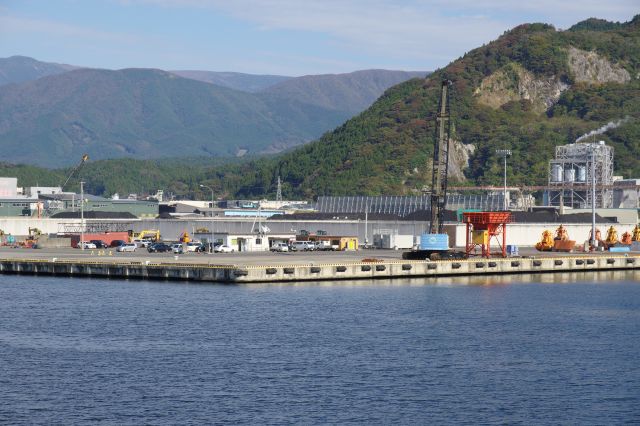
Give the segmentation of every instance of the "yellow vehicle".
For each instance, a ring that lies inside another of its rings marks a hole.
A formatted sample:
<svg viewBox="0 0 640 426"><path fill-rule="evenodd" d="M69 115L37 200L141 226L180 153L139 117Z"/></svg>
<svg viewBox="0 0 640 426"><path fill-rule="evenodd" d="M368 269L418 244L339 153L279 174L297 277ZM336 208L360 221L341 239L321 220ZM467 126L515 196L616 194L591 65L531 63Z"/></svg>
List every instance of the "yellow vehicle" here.
<svg viewBox="0 0 640 426"><path fill-rule="evenodd" d="M159 230L144 230L139 232L129 231L129 242L133 242L135 240L150 239L154 242L160 241L161 236Z"/></svg>
<svg viewBox="0 0 640 426"><path fill-rule="evenodd" d="M537 243L535 247L539 251L550 251L553 249L554 245L554 240L552 239L551 232L547 230L545 230L542 234L541 241Z"/></svg>
<svg viewBox="0 0 640 426"><path fill-rule="evenodd" d="M611 246L615 245L618 241L618 234L616 230L612 225L608 230L607 234L606 241L605 240L607 246Z"/></svg>
<svg viewBox="0 0 640 426"><path fill-rule="evenodd" d="M636 225L633 230L632 233L632 241L640 242L640 226L638 225Z"/></svg>

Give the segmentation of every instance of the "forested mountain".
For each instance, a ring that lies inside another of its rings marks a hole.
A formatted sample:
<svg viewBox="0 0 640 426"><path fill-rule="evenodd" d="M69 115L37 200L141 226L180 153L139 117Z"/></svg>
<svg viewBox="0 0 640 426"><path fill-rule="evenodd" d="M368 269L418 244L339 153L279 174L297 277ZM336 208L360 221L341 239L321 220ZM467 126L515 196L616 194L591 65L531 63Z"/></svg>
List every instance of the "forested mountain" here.
<svg viewBox="0 0 640 426"><path fill-rule="evenodd" d="M42 62L28 57L20 56L13 56L8 58L0 58L0 86L15 83L20 83L37 79L46 76L59 74L78 68L71 65Z"/></svg>
<svg viewBox="0 0 640 426"><path fill-rule="evenodd" d="M261 91L279 83L295 78L294 77L275 75L267 75L251 74L232 72L198 71L199 70L178 70L170 72L179 76L209 83L237 90L253 93Z"/></svg>
<svg viewBox="0 0 640 426"><path fill-rule="evenodd" d="M293 93L272 92L250 93L177 76L168 72L150 69L128 69L116 71L85 68L0 87L0 143L4 160L53 167L71 164L85 152L93 159L102 159L126 157L141 159L175 157L229 157L278 152L314 139L361 111L367 106L366 101L380 94L388 87L407 78L407 74L394 71L374 70L355 75L347 74L334 76L333 83L314 88L313 96L305 96L302 85ZM356 88L367 96L356 96Z"/></svg>
<svg viewBox="0 0 640 426"><path fill-rule="evenodd" d="M554 146L575 142L578 137L612 123L599 137L615 148L615 174L640 178L640 15L629 22L621 24L589 19L564 32L545 24L527 24L516 27L493 42L472 51L424 79L414 79L391 88L368 109L317 141L276 158L251 162L240 168L231 168L212 174L208 183L216 186L222 194L250 197L273 193L278 175L285 183L282 190L289 197L310 197L326 194L417 194L430 180L430 165L435 127L435 114L441 81L447 79L453 82L451 105L455 129L453 147L452 180L474 184L499 184L503 166L495 154L495 149L508 148L514 152L508 161L510 181L515 184L546 184L548 175L548 160L554 157Z"/></svg>
<svg viewBox="0 0 640 426"><path fill-rule="evenodd" d="M346 111L360 112L369 106L388 88L398 83L417 77L424 78L428 73L423 71L417 72L378 70L364 70L345 74L309 75L290 79L264 89L265 98L286 99L294 99L303 104L309 104L328 109L338 109Z"/></svg>
<svg viewBox="0 0 640 426"><path fill-rule="evenodd" d="M282 178L284 197L311 197L327 194L413 194L430 183L430 161L435 130L435 115L441 82L445 79L453 81L451 105L454 127L452 179L471 184L500 184L503 165L494 152L501 147L511 149L513 154L508 161L509 182L513 184L546 184L548 174L548 160L553 158L555 146L574 142L582 135L601 129L596 137L615 147L615 174L640 178L640 15L631 21L626 23L611 23L595 19L584 21L563 32L544 24L527 24L516 27L493 42L473 50L426 78L416 78L397 85L388 90L368 109L310 144L270 158L254 159L227 166L199 164L188 167L181 165L161 164L156 167L163 179L175 178L171 184L176 193L198 195L200 182L212 186L220 197L269 197L275 194L278 176ZM126 181L120 181L119 192L151 192L159 188L139 172ZM98 172L103 176L102 188L112 188L109 173ZM107 166L94 164L96 170L108 170Z"/></svg>

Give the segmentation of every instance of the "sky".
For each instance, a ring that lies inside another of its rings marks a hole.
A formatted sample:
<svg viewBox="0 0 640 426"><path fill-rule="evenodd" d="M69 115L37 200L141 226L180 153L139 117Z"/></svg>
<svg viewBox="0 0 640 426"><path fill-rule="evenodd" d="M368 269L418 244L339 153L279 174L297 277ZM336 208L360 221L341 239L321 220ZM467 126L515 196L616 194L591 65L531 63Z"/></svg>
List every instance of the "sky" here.
<svg viewBox="0 0 640 426"><path fill-rule="evenodd" d="M474 0L102 0L0 0L0 57L22 55L45 61L100 68L117 69L135 67L181 70L231 71L258 74L299 75L348 72L376 68L402 70L429 71L445 66L471 49L487 43L519 24L530 22L545 22L563 30L591 16L624 23L640 12L640 0L536 0L532 1Z"/></svg>

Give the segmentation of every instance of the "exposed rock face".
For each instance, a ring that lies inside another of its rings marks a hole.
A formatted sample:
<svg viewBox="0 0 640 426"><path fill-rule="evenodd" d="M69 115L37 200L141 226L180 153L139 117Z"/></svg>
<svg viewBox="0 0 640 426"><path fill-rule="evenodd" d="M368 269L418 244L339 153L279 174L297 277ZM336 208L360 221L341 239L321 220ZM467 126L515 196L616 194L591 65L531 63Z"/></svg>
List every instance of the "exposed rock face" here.
<svg viewBox="0 0 640 426"><path fill-rule="evenodd" d="M560 97L561 93L569 87L566 83L561 82L558 77L537 78L531 73L518 64L511 63L484 79L475 92L478 102L496 109L511 101L529 100L532 104L535 111L543 112L556 103Z"/></svg>
<svg viewBox="0 0 640 426"><path fill-rule="evenodd" d="M589 52L572 47L568 49L569 66L576 82L583 82L591 84L596 84L614 82L622 84L630 81L631 77L628 71L616 64L612 64L610 61L594 52Z"/></svg>
<svg viewBox="0 0 640 426"><path fill-rule="evenodd" d="M475 151L476 147L472 144L464 144L461 142L453 139L451 142L449 154L449 161L448 176L453 179L461 182L466 180L463 172L469 165L469 160L471 156Z"/></svg>

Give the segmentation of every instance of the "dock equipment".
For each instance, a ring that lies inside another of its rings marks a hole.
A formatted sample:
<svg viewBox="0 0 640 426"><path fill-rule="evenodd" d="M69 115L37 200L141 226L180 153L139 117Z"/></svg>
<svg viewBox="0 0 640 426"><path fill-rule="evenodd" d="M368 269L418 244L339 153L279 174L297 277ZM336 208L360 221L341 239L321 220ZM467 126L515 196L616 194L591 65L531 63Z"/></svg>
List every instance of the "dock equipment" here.
<svg viewBox="0 0 640 426"><path fill-rule="evenodd" d="M443 217L446 205L447 195L449 148L451 137L451 121L449 88L454 84L449 80L442 80L438 111L436 115L437 124L434 145L432 176L432 186L430 196L430 223L428 233L421 235L419 248L403 253L403 259L423 260L428 259L434 260L443 259L462 258L466 257L466 253L449 250L448 234L443 233Z"/></svg>
<svg viewBox="0 0 640 426"><path fill-rule="evenodd" d="M512 222L512 217L511 212L505 211L499 211L495 212L463 212L463 222L466 223L466 255L474 253L477 247L481 247L483 257L491 257L490 243L492 238L496 240L501 250L502 257L506 257L506 224ZM502 241L500 242L500 235Z"/></svg>

